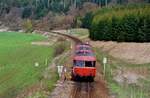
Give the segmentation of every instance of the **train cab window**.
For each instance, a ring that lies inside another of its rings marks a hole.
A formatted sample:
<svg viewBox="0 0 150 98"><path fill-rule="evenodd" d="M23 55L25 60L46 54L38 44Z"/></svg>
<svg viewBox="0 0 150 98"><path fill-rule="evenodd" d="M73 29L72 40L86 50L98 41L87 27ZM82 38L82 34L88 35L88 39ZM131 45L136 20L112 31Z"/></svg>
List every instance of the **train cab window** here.
<svg viewBox="0 0 150 98"><path fill-rule="evenodd" d="M85 61L85 67L92 67L92 62L90 61Z"/></svg>
<svg viewBox="0 0 150 98"><path fill-rule="evenodd" d="M74 61L74 66L84 67L85 63L84 65L84 61Z"/></svg>
<svg viewBox="0 0 150 98"><path fill-rule="evenodd" d="M95 61L86 61L85 63L85 67L95 67Z"/></svg>

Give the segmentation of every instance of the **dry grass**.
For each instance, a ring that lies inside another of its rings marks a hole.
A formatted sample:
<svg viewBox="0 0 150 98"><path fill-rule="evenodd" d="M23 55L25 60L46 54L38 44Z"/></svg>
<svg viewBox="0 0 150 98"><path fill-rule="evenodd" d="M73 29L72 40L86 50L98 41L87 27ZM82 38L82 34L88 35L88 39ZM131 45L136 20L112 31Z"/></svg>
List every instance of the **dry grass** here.
<svg viewBox="0 0 150 98"><path fill-rule="evenodd" d="M109 41L109 42L98 41L94 42L96 41L91 41L91 45L101 48L102 48L103 51L107 51L109 54L110 55L114 57L119 59L124 60L127 62L131 63L138 64L150 63L150 43L121 43L113 42Z"/></svg>

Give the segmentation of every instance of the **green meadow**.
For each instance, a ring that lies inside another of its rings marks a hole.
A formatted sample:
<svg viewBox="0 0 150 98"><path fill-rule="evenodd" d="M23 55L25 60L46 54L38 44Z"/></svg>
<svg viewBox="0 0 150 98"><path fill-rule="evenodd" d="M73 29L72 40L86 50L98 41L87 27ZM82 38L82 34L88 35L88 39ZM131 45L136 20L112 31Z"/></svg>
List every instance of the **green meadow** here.
<svg viewBox="0 0 150 98"><path fill-rule="evenodd" d="M34 34L29 34L13 32L1 32L0 35L0 98L13 98L17 96L21 91L40 82L40 80L45 69L48 65L46 62L46 61L51 62L53 54L53 48L50 46L46 46L32 45L31 42L36 41L46 40L46 38L40 35ZM37 61L39 64L40 65L36 67L35 64Z"/></svg>

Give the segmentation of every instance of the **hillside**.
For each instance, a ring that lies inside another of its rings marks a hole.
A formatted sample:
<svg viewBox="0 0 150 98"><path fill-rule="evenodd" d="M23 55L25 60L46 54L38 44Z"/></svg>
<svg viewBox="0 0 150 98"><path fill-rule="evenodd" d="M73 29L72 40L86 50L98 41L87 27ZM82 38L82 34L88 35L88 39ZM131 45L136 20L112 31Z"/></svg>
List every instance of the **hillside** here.
<svg viewBox="0 0 150 98"><path fill-rule="evenodd" d="M50 30L56 28L65 28L76 27L80 27L82 23L81 20L81 19L87 12L94 11L95 9L103 7L107 5L108 6L110 6L118 4L140 3L146 3L150 1L146 0L107 0L107 2L104 1L106 0L69 0L69 3L68 0L16 0L0 0L0 21L7 26L12 30L16 30L25 29L28 27L24 26L24 23L25 25L28 18L31 22L28 23L28 25L33 25L32 29L39 29ZM61 25L59 24L63 24L63 26Z"/></svg>

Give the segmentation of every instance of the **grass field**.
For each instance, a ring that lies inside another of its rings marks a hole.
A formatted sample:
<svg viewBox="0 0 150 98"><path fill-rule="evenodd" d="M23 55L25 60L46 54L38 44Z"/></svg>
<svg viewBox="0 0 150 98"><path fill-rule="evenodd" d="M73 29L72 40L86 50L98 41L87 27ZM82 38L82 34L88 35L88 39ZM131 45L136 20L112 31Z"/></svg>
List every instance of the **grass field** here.
<svg viewBox="0 0 150 98"><path fill-rule="evenodd" d="M33 41L36 41L45 40L45 38L39 35L31 34L18 33L14 32L13 33L9 32L2 32L4 33L0 33L0 98L12 98L16 97L18 93L22 91L24 89L39 82L40 80L40 78L45 68L48 66L46 62L45 63L46 59L50 62L52 58L53 54L53 48L49 46L39 46L31 45L32 40ZM39 66L37 67L35 67L35 62L39 62Z"/></svg>

